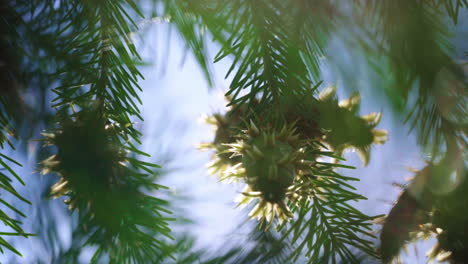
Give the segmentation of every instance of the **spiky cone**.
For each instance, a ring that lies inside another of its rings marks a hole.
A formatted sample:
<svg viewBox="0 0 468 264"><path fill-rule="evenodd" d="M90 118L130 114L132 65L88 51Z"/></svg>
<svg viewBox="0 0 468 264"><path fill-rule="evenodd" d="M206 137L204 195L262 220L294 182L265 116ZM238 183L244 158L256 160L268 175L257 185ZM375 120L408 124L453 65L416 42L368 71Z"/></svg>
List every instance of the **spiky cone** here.
<svg viewBox="0 0 468 264"><path fill-rule="evenodd" d="M42 135L46 137L46 144L56 146L57 148L57 154L51 156L42 162L42 173L46 174L50 172L54 172L61 176L61 180L51 188L51 195L56 196L75 193L77 195L70 195L72 203L81 196L87 200L99 200L97 196L101 195L97 190L107 190L118 184L122 175L121 165L117 166L115 165L125 162L125 153L120 150L118 146L111 141L111 135L105 128L105 124L103 119L98 118L90 113L80 112L76 121L68 119L63 122L63 126L52 133L43 133Z"/></svg>
<svg viewBox="0 0 468 264"><path fill-rule="evenodd" d="M210 170L210 174L216 174L227 170L235 164L239 162L239 160L233 159L229 153L228 149L230 148L225 145L236 141L235 134L236 136L235 130L240 129L239 127L242 123L241 116L244 111L242 107L235 111L232 109L224 115L217 113L214 114L205 118L205 122L213 126L215 130L215 136L213 142L209 143L203 143L198 145L199 150L214 150L215 152L212 158L212 162L208 166Z"/></svg>
<svg viewBox="0 0 468 264"><path fill-rule="evenodd" d="M360 97L356 92L349 98L338 102L335 93L335 87L326 89L320 96L317 105L319 111L318 124L325 132L322 140L328 145L340 156L344 150L353 149L357 152L365 167L368 163L370 158L370 150L372 144L381 144L385 143L388 137L385 130L374 129L380 122L382 116L381 113L373 113L363 116L358 116L358 112L360 103Z"/></svg>
<svg viewBox="0 0 468 264"><path fill-rule="evenodd" d="M384 263L389 263L396 257L397 257L400 251L412 238L410 234L419 230L420 225L425 224L428 219L427 214L423 209L420 203L411 193L408 189L402 192L396 203L386 218L381 232L380 241L381 241L380 250L381 256Z"/></svg>
<svg viewBox="0 0 468 264"><path fill-rule="evenodd" d="M387 217L381 237L382 243L382 256L389 260L398 253L401 247L411 238L411 232L426 227L430 227L429 231L437 237L438 242L428 254L429 259L451 263L468 263L468 215L463 213L468 202L467 194L468 188L468 176L462 154L458 150L453 153L447 153L445 158L437 163L429 162L425 168L417 172L415 176ZM428 216L424 219L416 218L422 212Z"/></svg>
<svg viewBox="0 0 468 264"><path fill-rule="evenodd" d="M450 173L450 169L440 163L433 170L433 174L444 173L441 175L434 175L434 177L441 177L450 178L454 181L458 181L456 188L448 192L438 192L434 201L434 205L432 223L438 229L437 236L438 241L437 250L433 250L433 256L437 259L444 259L450 263L468 263L468 215L466 212L468 201L468 172L466 167L462 164L461 168L453 169Z"/></svg>
<svg viewBox="0 0 468 264"><path fill-rule="evenodd" d="M277 216L281 222L292 216L287 205L287 194L288 190L292 185L296 176L304 166L303 161L305 156L304 149L300 147L303 143L295 132L294 126L285 126L277 132L275 129L259 127L252 120L236 144L229 144L231 155L235 157L241 157L241 162L236 166L242 168L242 174L239 173L226 175L225 179L241 177L249 187L242 194L243 197L237 199L241 205L245 205L253 201L258 201L251 213L250 217L270 222Z"/></svg>
<svg viewBox="0 0 468 264"><path fill-rule="evenodd" d="M75 119L66 118L61 123L62 127L48 133L44 133L46 145L56 146L56 154L41 162L43 175L50 172L60 175L60 180L51 187L50 194L54 197L68 196L66 202L72 210L77 210L79 214L81 234L89 239L87 243L101 246L96 254L118 255L127 250L129 259L147 258L149 254L156 255L160 250L154 239L143 245L137 246L142 241L148 239L147 230L169 236L169 230L166 218L162 216L166 202L149 196L142 192L143 187L153 192L163 187L153 183L148 174L144 174L132 168L142 168L146 171L150 171L147 164L126 156L126 153L116 141L116 130L106 125L106 120L98 116L98 112L92 109L83 110L75 115Z"/></svg>
<svg viewBox="0 0 468 264"><path fill-rule="evenodd" d="M241 193L235 200L238 204L238 208L243 208L249 204L256 201L254 208L250 211L249 216L250 218L254 218L260 221L267 228L272 223L274 219L278 219L280 223L286 221L292 217L292 214L284 199L278 202L271 202L266 200L262 198L262 193L253 191L248 184Z"/></svg>

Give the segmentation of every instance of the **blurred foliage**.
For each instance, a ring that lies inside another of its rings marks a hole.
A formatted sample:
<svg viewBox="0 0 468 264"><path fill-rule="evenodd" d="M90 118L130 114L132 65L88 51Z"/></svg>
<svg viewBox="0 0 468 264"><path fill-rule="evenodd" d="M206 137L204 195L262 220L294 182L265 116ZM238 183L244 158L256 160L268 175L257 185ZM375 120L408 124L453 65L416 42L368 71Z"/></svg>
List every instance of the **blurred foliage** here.
<svg viewBox="0 0 468 264"><path fill-rule="evenodd" d="M22 94L33 96L40 92L48 109L51 91L56 94L51 106L56 110L56 115L43 121L54 121L46 133L47 143L56 147L51 153L57 153L43 162L43 173L54 172L63 178L51 188L51 195L58 196L64 195L69 196L71 205L79 211L73 247L97 246L92 263L107 259L113 263L133 263L159 255L162 248L151 234L155 232L170 237L167 222L166 202L146 194L163 186L153 183L152 168L158 165L139 160L135 155L146 155L134 146L139 143L140 133L132 126L131 115L139 117L139 110L135 102L141 102L137 95L138 86L137 81L141 75L136 68L138 55L129 35L136 26L123 6L129 4L125 1L98 3L91 1L20 1L5 4L6 10L12 10L19 22L17 26L11 26L13 33L7 36L10 44L20 43L20 38L31 41L31 45L18 45L22 57L15 60L18 65L19 79L24 87ZM46 107L35 102L26 102L33 107ZM29 131L34 132L33 122L27 124ZM139 9L133 4L133 11L138 15ZM121 166L125 162L129 168ZM15 112L22 108L14 107ZM98 156L89 156L92 152ZM94 152L99 149L104 151Z"/></svg>
<svg viewBox="0 0 468 264"><path fill-rule="evenodd" d="M81 111L72 117L77 120L63 120L61 128L53 133L42 133L47 137L46 144L56 146L58 152L42 162L43 166L42 174L53 172L62 177L59 181L50 188L50 195L57 198L65 195L70 198L65 201L71 210L77 210L79 214L79 235L87 237L84 245L99 245L91 262L97 262L104 254L109 254L110 262L139 262L146 258L154 259L161 254L163 248L160 241L149 234L156 233L169 237L170 230L166 221L171 220L162 214L171 214L166 208L167 202L144 193L161 193L157 190L166 187L153 183L151 167L158 166L127 156L123 148L111 141L121 133L120 129L109 125L105 125L106 120L95 114L98 109L90 108ZM147 172L142 174L139 170Z"/></svg>
<svg viewBox="0 0 468 264"><path fill-rule="evenodd" d="M15 122L14 118L17 111L21 109L23 105L19 96L20 83L19 78L18 53L16 52L14 40L17 34L16 29L20 19L16 11L9 6L5 1L0 1L0 28L1 32L0 39L0 126L0 187L4 192L12 195L23 202L31 203L16 191L13 185L13 177L23 185L25 184L21 178L15 171L15 167L22 165L3 153L7 147L14 149L11 138L18 138L14 124ZM22 236L27 237L31 235L23 230L21 226L22 222L17 220L7 211L10 210L21 217L27 217L24 213L17 209L15 205L2 198L0 202L9 209L6 211L0 209L0 220L11 232L0 232L0 253L7 249L21 256L21 253L4 238L8 236Z"/></svg>
<svg viewBox="0 0 468 264"><path fill-rule="evenodd" d="M466 1L413 1L382 1L378 3L373 1L366 2L367 6L364 14L368 15L371 19L367 23L375 36L371 40L377 39L367 47L373 64L382 75L384 79L385 90L391 102L401 111L405 111L412 129L416 129L419 142L433 156L443 156L444 143L447 137L455 137L464 142L463 136L467 128L467 78L462 65L458 59L453 57L453 47L450 41L450 28L446 20L446 14L441 6L447 7L447 12L453 20L457 22L458 11L453 10L467 7ZM382 63L382 58L381 54L385 54L386 63Z"/></svg>
<svg viewBox="0 0 468 264"><path fill-rule="evenodd" d="M398 200L385 220L381 235L381 250L384 261L390 262L408 242L435 237L439 241L428 254L429 258L452 263L464 263L468 258L467 253L468 238L467 234L468 217L464 210L467 200L468 183L467 176L466 159L461 149L457 149L453 143L443 159L437 162L428 162L427 166L416 172L413 179L404 189Z"/></svg>

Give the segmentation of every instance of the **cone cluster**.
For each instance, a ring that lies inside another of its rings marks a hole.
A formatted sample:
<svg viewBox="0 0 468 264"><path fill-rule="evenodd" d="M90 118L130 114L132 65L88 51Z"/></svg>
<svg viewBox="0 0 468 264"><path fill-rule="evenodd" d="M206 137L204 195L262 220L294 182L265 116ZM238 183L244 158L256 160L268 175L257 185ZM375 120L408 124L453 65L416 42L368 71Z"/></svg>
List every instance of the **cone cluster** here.
<svg viewBox="0 0 468 264"><path fill-rule="evenodd" d="M311 104L302 105L298 107L292 106L285 110L285 115L282 121L275 120L271 115L255 117L245 120L248 112L245 106L235 106L224 115L216 114L206 119L207 123L216 127L216 133L213 142L202 144L200 148L214 150L213 161L209 166L212 174L218 174L222 182L242 181L248 184L238 199L239 205L243 206L253 201L258 201L249 216L264 220L270 221L277 216L282 222L292 216L287 203L295 203L301 199L308 199L311 195L315 195L313 189L317 188L310 179L315 177L311 169L319 170L330 169L325 167L317 168L316 163L322 154L317 154L333 151L334 156L341 156L343 151L347 149L356 149L365 165L369 160L371 144L383 144L387 138L387 131L375 129L381 119L381 113L374 113L364 116L358 116L360 97L356 94L347 99L340 102L336 99L335 88L331 87L323 92L317 100L310 100ZM271 110L277 109L273 105Z"/></svg>

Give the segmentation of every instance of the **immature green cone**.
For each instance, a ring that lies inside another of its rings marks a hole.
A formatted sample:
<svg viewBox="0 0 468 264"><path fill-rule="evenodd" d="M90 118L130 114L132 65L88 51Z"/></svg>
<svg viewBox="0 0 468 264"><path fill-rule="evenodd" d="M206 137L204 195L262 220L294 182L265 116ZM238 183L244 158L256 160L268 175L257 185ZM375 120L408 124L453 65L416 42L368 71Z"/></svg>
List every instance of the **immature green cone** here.
<svg viewBox="0 0 468 264"><path fill-rule="evenodd" d="M76 120L69 119L64 122L62 128L54 133L45 133L47 145L54 145L57 149L57 154L51 156L42 162L42 174L53 172L61 177L59 181L50 188L50 195L55 198L68 195L66 202L71 210L77 209L84 213L88 213L91 220L89 224L105 227L103 236L111 236L118 232L126 218L133 211L127 201L139 193L130 186L125 186L128 181L127 170L125 166L126 156L124 151L111 141L112 132L106 128L105 121L92 113L83 111L79 113Z"/></svg>
<svg viewBox="0 0 468 264"><path fill-rule="evenodd" d="M124 255L130 264L140 259L153 259L162 253L157 236L151 238L147 233L160 234L169 237L168 218L163 216L168 212L165 208L167 204L164 200L156 198L145 193L147 191L152 193L164 187L154 183L151 176L153 171L148 167L156 167L156 165L129 157L124 149L126 145L119 144L119 126L110 124L106 119L99 117L99 113L92 108L76 113L73 118L66 117L61 123L61 127L48 133L44 133L46 145L50 145L56 147L56 153L42 162L42 174L51 172L60 176L60 180L51 187L50 195L54 197L69 196L66 201L69 205L70 209L78 211L79 219L79 231L77 235L86 237L86 244L99 246L95 253L98 257L105 253L112 260Z"/></svg>
<svg viewBox="0 0 468 264"><path fill-rule="evenodd" d="M427 214L423 209L421 203L413 196L409 190L404 190L400 195L397 201L385 219L383 227L381 231L380 239L381 243L380 250L381 256L384 263L389 263L397 256L402 248L404 248L406 244L414 239L414 235L411 234L420 231L420 226L426 222Z"/></svg>
<svg viewBox="0 0 468 264"><path fill-rule="evenodd" d="M380 122L382 117L381 113L373 113L363 116L358 116L360 102L360 98L359 94L355 93L350 97L339 102L336 97L336 88L332 86L324 90L320 95L318 103L319 116L318 121L320 127L325 131L325 135L323 141L332 147L335 152L340 156L344 150L355 150L365 166L369 163L371 144L381 144L385 143L388 137L385 130L374 129Z"/></svg>
<svg viewBox="0 0 468 264"><path fill-rule="evenodd" d="M222 115L218 113L213 115L206 118L205 122L215 127L216 132L215 137L212 143L203 143L199 145L199 150L215 150L216 153L212 156L213 161L208 165L211 174L215 174L219 172L224 171L228 169L236 163L236 160L231 159L228 151L229 147L224 144L235 142L234 132L233 131L235 128L241 121L238 115L234 115L230 114Z"/></svg>
<svg viewBox="0 0 468 264"><path fill-rule="evenodd" d="M228 144L231 157L240 157L240 162L234 166L232 170L225 171L221 177L225 179L234 178L244 180L248 186L242 194L244 197L239 198L240 205L244 205L250 202L256 198L260 200L250 214L251 217L271 221L277 214L280 220L285 220L292 216L286 204L286 200L288 196L288 190L293 184L296 177L303 165L304 154L299 137L295 132L294 126L285 126L279 131L269 128L260 128L251 121L247 128L236 143Z"/></svg>
<svg viewBox="0 0 468 264"><path fill-rule="evenodd" d="M212 158L212 162L208 166L210 170L210 174L216 174L227 170L240 161L236 158L232 158L228 151L229 147L225 145L236 141L236 136L238 132L245 128L242 118L246 113L246 107L233 105L225 114L216 113L210 116L206 117L204 121L208 124L213 126L215 131L215 136L213 142L201 144L197 147L201 150L214 150L215 152ZM229 98L225 98L229 101Z"/></svg>
<svg viewBox="0 0 468 264"><path fill-rule="evenodd" d="M430 260L436 260L440 262L447 261L447 263L465 263L468 258L468 214L462 213L466 208L468 199L466 194L468 190L468 176L465 164L466 159L462 153L462 148L448 152L444 158L437 162L430 162L422 169L417 171L410 184L406 188L386 218L381 234L381 251L383 260L390 262L408 242L417 238L414 234L422 234L427 237L436 237L438 242L428 254Z"/></svg>
<svg viewBox="0 0 468 264"><path fill-rule="evenodd" d="M109 217L111 213L119 218L117 214L124 213L118 208L114 208L112 200L118 199L116 194L123 188L122 184L125 180L125 169L123 164L125 160L125 153L111 141L110 129L106 129L105 121L91 112L83 111L77 115L76 120L67 119L61 128L53 133L44 133L47 144L56 146L58 152L42 162L42 174L54 172L61 177L59 181L51 187L50 194L55 198L65 195L69 196L67 202L72 210L77 208L90 210L98 223L114 228L113 218Z"/></svg>

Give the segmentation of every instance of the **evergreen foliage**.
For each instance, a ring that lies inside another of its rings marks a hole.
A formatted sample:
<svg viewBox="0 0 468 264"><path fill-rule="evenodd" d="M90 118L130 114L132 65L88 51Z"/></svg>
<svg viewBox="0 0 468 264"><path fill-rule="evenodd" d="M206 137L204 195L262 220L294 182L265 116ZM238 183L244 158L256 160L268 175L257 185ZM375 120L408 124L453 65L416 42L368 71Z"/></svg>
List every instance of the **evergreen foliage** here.
<svg viewBox="0 0 468 264"><path fill-rule="evenodd" d="M77 218L70 248L57 253L57 262L76 262L84 247L94 247L92 263L179 263L338 263L359 263L363 255L390 263L408 241L434 233L439 243L432 252L433 257L444 257L453 263L462 263L467 260L468 222L466 215L460 212L466 203L467 76L458 58L454 58L450 36L453 27L468 7L467 0L368 0L340 1L298 0L292 1L264 0L155 0L149 1L119 0L25 1L0 1L0 148L0 189L29 204L13 187L12 178L25 185L15 169L19 163L2 152L28 139L39 126L46 126L42 139L49 157L39 162L42 174L54 173L59 179L48 191L48 197L66 197L70 210L76 212ZM216 114L206 120L217 128L214 140L201 146L215 151L211 168L223 181L240 181L247 185L238 202L251 209L250 218L257 218L258 228L252 235L256 245L251 252L234 248L212 256L202 250L194 250L192 238L175 235L169 228L171 204L161 192L165 187L156 183L155 170L160 166L146 161L149 155L139 150L141 135L135 124L142 121L139 81L144 78L138 69L142 62L132 38L145 14L142 5L153 4L151 15L166 20L175 27L196 59L210 85L214 86L210 58L207 54L207 41L210 37L220 48L213 62L224 60L232 63L225 76L232 79L226 93L228 112ZM367 199L351 185L357 178L341 175L351 168L342 157L345 150L356 149L365 166L370 161L372 145L383 144L387 139L387 132L377 128L382 113L359 116L360 95L356 92L347 99L339 102L333 86L322 90L322 69L328 43L342 27L349 29L370 67L379 74L383 92L398 112L404 114L417 135L423 151L430 155L426 165L405 188L382 227L380 250L376 249L372 225L378 216L369 216L355 208L355 202ZM17 219L1 209L0 220L15 232L0 232L0 250L6 249L22 254L4 238L11 235L29 237ZM25 90L41 97L41 103L36 105L22 101ZM6 200L0 199L1 203L21 217L27 216Z"/></svg>
<svg viewBox="0 0 468 264"><path fill-rule="evenodd" d="M0 41L0 82L2 83L0 87L0 148L2 151L9 147L14 150L12 137L17 137L14 125L14 116L21 105L17 103L20 101L19 97L18 66L17 55L14 51L14 39L17 34L16 30L20 20L15 10L11 8L8 4L3 1L0 4L0 28L1 32ZM14 218L8 211L10 210L21 217L27 217L24 213L17 209L13 204L2 198L0 201L9 210L5 211L0 209L0 221L12 231L0 233L0 253L7 249L21 256L21 253L4 238L7 236L22 236L27 237L31 235L23 230L21 226L22 222ZM13 178L18 181L23 185L25 184L21 177L14 171L21 164L4 154L0 152L0 187L2 191L10 193L19 200L26 203L31 203L16 191L13 185Z"/></svg>

